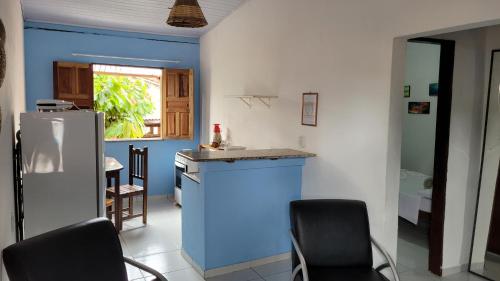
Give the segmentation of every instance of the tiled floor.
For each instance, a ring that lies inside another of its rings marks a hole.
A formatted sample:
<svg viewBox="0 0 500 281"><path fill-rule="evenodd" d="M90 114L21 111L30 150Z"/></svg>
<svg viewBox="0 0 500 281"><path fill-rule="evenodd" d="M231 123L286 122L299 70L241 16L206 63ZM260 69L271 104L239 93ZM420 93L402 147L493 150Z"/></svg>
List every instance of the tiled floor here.
<svg viewBox="0 0 500 281"><path fill-rule="evenodd" d="M153 268L165 275L169 281L205 281L190 265L180 254L181 244L181 209L177 207L171 202L162 198L152 198L149 203L148 222L148 226L143 226L140 218L124 222L124 229L120 234L124 255L128 256ZM288 260L240 271L233 273L208 279L211 281L236 281L265 280L272 281L289 280L291 264ZM127 266L129 280L143 281L153 279L150 275L131 266Z"/></svg>
<svg viewBox="0 0 500 281"><path fill-rule="evenodd" d="M152 198L149 205L148 226L143 226L140 219L133 220L125 222L124 229L121 233L120 237L125 255L152 267L166 276L169 281L205 281L180 255L181 244L181 210L166 199ZM434 281L444 280L453 281L477 281L483 280L467 273L462 273L444 278L439 278L426 271L427 248L401 239L398 245L398 269L402 281L411 281L415 280ZM291 273L291 262L287 260L240 271L208 279L206 281L248 281L252 280L261 281L288 281ZM144 281L153 279L149 274L128 266L129 280Z"/></svg>
<svg viewBox="0 0 500 281"><path fill-rule="evenodd" d="M422 235L422 229L417 229L412 232L411 225L407 225L409 224L401 221L399 225L400 229L398 243L398 252L397 267L401 281L412 281L416 280L429 281L437 281L441 280L446 281L483 281L485 280L466 272L456 274L441 278L441 277L434 275L427 270L428 264L428 249L425 235Z"/></svg>

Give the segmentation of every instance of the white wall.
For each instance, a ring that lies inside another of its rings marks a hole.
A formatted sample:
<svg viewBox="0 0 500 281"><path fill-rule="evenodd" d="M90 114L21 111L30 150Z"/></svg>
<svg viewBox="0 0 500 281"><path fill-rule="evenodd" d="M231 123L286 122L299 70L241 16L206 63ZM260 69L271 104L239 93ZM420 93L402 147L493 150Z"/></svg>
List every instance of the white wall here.
<svg viewBox="0 0 500 281"><path fill-rule="evenodd" d="M482 131L484 88L484 83L488 76L484 71L485 56L490 56L485 53L485 29L478 29L441 35L435 37L455 41L455 60L453 82L453 88L448 167L445 213L443 252L443 268L450 273L466 268L469 260L479 175Z"/></svg>
<svg viewBox="0 0 500 281"><path fill-rule="evenodd" d="M480 195L474 241L474 247L472 260L472 264L483 263L485 254L490 223L493 202L495 190L496 178L498 170L498 157L499 153L498 148L498 136L499 130L494 131L495 125L498 129L498 104L494 103L490 103L490 107L488 135L489 139L486 140L487 149L485 153L485 160L480 191ZM488 90L489 74L491 58L491 51L495 49L500 49L500 26L496 27L488 28L484 31L485 35L484 54L485 52L484 63L484 72L485 74L484 85L485 96ZM494 87L494 83L498 80L498 71L496 71L496 77L492 84L492 90L497 91L498 87ZM483 100L483 105L486 109L486 95ZM493 96L499 92L491 92ZM498 62L498 53L495 58ZM496 119L496 123L491 121Z"/></svg>
<svg viewBox="0 0 500 281"><path fill-rule="evenodd" d="M432 30L448 30L455 26L479 26L500 18L500 2L465 0L422 1L398 0L367 1L317 0L305 1L293 0L249 0L201 39L203 118L203 141L208 141L210 124L220 122L232 131L233 143L254 148L283 147L298 148L298 136L306 136L305 150L317 153L318 157L307 161L303 179L303 198L354 198L366 201L369 209L372 232L395 256L397 236L397 205L400 162L401 124L398 120L402 114L402 90L404 82L404 40L393 40L397 37L414 34L425 35L437 34ZM319 103L318 128L300 126L300 93L318 90L320 94ZM271 109L260 107L249 110L237 100L223 98L226 95L244 93L275 94L280 96ZM399 60L392 64L393 56Z"/></svg>
<svg viewBox="0 0 500 281"><path fill-rule="evenodd" d="M479 178L486 97L488 88L490 57L491 50L500 48L500 26L491 27L452 33L436 36L438 38L456 41L453 93L452 109L450 129L450 141L445 218L444 260L443 267L451 273L460 268L464 269L469 260ZM479 206L478 226L475 239L473 263L479 262L484 256L494 190L484 191Z"/></svg>
<svg viewBox="0 0 500 281"><path fill-rule="evenodd" d="M19 0L0 0L0 16L6 28L6 38L7 70L5 80L0 90L0 103L2 118L2 128L0 132L0 230L0 249L4 248L8 245L14 242L14 231L11 227L11 216L14 210L13 203L13 179L12 154L14 131L19 119L19 112L24 111L24 98L25 94L24 85L24 61L23 38L23 22ZM0 280L7 280L6 274L0 262L2 269L0 276Z"/></svg>
<svg viewBox="0 0 500 281"><path fill-rule="evenodd" d="M411 89L410 97L403 100L403 110L404 114L403 123L403 134L401 154L401 168L419 172L431 176L433 175L437 108L438 97L434 96L429 96L429 83L438 83L439 79L440 53L440 45L435 44L415 43L410 42L407 47L406 54L406 74L405 85L409 85ZM412 114L408 113L408 106L409 102L431 102L430 114Z"/></svg>

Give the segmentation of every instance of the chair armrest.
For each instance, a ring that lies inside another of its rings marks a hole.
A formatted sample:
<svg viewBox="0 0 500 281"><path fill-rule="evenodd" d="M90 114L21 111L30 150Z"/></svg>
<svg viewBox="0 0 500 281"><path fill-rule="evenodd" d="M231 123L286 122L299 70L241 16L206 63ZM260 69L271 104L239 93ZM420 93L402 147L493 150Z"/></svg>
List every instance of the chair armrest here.
<svg viewBox="0 0 500 281"><path fill-rule="evenodd" d="M390 267L390 264L389 263L386 263L382 264L376 267L375 270L375 271L379 272L386 268Z"/></svg>
<svg viewBox="0 0 500 281"><path fill-rule="evenodd" d="M379 252L384 256L388 263L388 265L386 264L381 264L383 265L377 267L376 270L379 271L387 267L390 267L393 274L394 278L395 281L400 281L399 276L397 272L396 266L394 262L386 250L372 237L371 236L371 241L372 243Z"/></svg>
<svg viewBox="0 0 500 281"><path fill-rule="evenodd" d="M290 229L290 234L293 246L298 256L300 263L292 272L291 281L294 281L295 277L301 269L302 271L303 281L309 281L308 273L305 259L300 248L298 243L291 230ZM400 280L395 280L398 281Z"/></svg>
<svg viewBox="0 0 500 281"><path fill-rule="evenodd" d="M132 259L125 257L123 257L125 262L129 264L147 272L155 276L156 278L156 280L164 281L168 281L167 278L162 275L162 274L155 270L150 267L147 266Z"/></svg>

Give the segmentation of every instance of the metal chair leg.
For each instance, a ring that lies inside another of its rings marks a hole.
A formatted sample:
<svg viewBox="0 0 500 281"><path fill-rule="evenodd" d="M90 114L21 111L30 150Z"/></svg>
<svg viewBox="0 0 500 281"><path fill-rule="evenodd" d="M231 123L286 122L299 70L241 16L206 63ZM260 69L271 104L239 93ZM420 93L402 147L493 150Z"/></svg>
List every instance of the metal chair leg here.
<svg viewBox="0 0 500 281"><path fill-rule="evenodd" d="M295 277L301 269L302 271L302 280L305 281L309 281L309 277L306 262L298 243L292 231L290 229L290 234L293 246L298 256L300 263L293 271L291 278L291 281L294 281Z"/></svg>

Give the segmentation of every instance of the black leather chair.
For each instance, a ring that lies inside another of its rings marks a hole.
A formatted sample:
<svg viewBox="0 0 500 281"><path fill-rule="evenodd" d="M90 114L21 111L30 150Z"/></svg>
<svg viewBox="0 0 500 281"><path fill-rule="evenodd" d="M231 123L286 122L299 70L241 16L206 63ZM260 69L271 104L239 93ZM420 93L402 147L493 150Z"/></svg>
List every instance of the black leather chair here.
<svg viewBox="0 0 500 281"><path fill-rule="evenodd" d="M385 250L371 238L367 211L365 203L360 201L327 199L328 200L302 200L290 202L291 234L293 247L292 254L292 262L293 268L291 281L321 281L340 280L371 281L385 281L389 280L380 272L386 268L391 268L394 280L400 281L393 261ZM386 257L387 262L373 269L372 244Z"/></svg>
<svg viewBox="0 0 500 281"><path fill-rule="evenodd" d="M10 281L128 281L125 262L150 273L155 276L156 280L167 281L167 279L158 272L129 258L123 256L121 245L115 228L111 222L103 217L56 230L19 242L4 249L2 253L5 267Z"/></svg>

